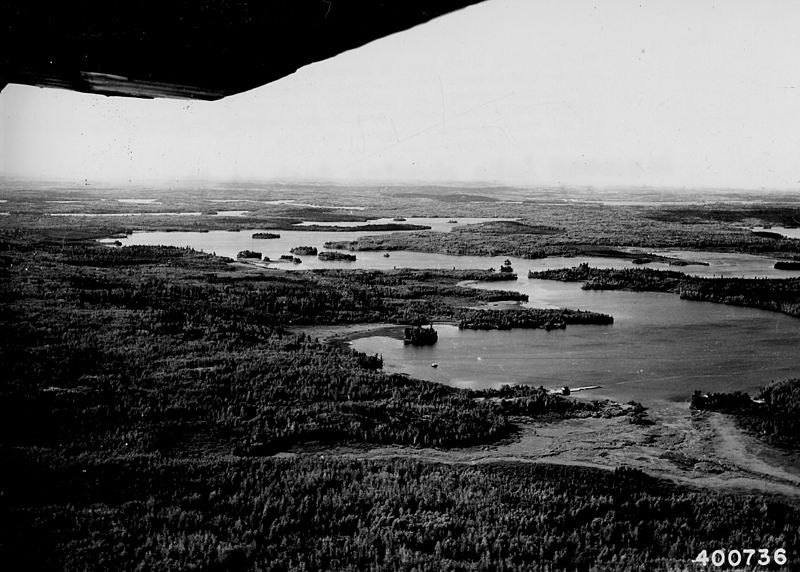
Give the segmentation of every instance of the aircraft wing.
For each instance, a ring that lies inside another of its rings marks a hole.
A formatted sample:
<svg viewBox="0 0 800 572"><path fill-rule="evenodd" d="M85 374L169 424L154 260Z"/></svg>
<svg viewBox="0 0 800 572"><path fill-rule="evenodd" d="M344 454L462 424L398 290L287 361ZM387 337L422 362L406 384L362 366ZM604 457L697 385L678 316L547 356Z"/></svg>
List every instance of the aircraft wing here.
<svg viewBox="0 0 800 572"><path fill-rule="evenodd" d="M293 73L297 69L482 0L148 0L122 2L111 0L82 0L47 3L35 0L7 0L0 8L4 30L0 87L13 83L53 87L114 96L188 98L212 100L251 89Z"/></svg>

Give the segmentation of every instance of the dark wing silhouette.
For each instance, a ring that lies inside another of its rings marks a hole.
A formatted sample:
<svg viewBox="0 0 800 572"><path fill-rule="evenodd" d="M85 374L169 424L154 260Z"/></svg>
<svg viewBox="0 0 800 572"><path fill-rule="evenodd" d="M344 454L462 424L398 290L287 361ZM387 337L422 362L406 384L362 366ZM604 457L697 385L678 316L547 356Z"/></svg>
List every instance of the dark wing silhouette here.
<svg viewBox="0 0 800 572"><path fill-rule="evenodd" d="M4 29L0 87L13 83L64 88L77 91L122 96L215 99L257 87L293 73L296 69L483 0L146 0L120 2L113 0L82 0L47 3L36 0L7 0L0 8Z"/></svg>

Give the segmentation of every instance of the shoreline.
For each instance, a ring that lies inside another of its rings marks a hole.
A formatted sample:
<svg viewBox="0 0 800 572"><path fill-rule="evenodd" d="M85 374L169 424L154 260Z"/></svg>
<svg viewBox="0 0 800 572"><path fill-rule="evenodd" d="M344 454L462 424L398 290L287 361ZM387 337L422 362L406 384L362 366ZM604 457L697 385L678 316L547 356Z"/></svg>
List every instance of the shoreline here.
<svg viewBox="0 0 800 572"><path fill-rule="evenodd" d="M497 443L462 449L429 450L401 447L371 447L357 453L341 446L330 453L361 458L407 457L438 462L471 464L510 461L593 466L610 469L616 466L632 466L652 475L703 488L730 488L765 492L769 491L800 498L800 463L797 457L759 440L721 414L690 411L686 403L657 400L646 404L645 417L654 424L634 425L624 419L578 418L559 421L532 420L520 424L521 436L508 443ZM325 343L343 346L358 338L380 335L402 339L403 325L383 323L361 323L339 326L317 326L293 328L292 332L309 334ZM571 387L571 393L588 392L603 386ZM589 395L573 395L575 399L594 399ZM560 389L548 389L552 393L560 393Z"/></svg>

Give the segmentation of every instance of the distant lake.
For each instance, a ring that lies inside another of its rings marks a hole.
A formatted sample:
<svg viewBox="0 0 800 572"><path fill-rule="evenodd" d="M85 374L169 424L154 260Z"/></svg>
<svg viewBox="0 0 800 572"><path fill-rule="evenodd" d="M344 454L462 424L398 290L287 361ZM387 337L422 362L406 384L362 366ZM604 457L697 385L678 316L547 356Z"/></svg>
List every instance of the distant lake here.
<svg viewBox="0 0 800 572"><path fill-rule="evenodd" d="M322 251L326 241L351 241L363 236L389 233L382 231L313 231L301 230L304 225L315 224L345 227L358 225L390 223L426 225L439 232L447 232L456 225L510 219L470 218L434 218L410 217L403 221L380 219L357 223L349 222L302 223L296 226L297 230L278 230L266 228L245 229L240 231L180 232L137 232L119 240L124 245L165 245L186 247L233 258L242 250L255 250L275 261L297 246L313 246ZM321 261L315 256L301 256L302 264L296 265L276 264L275 267L297 269L332 268L390 269L395 268L485 269L498 268L508 257L519 275L527 275L527 271L570 267L585 262L597 268L637 268L630 260L586 256L525 259L514 257L460 256L402 251L392 251L387 258L382 251L358 251L356 262ZM675 270L699 276L785 277L799 275L798 271L780 271L773 268L775 260L758 256L728 253L629 248L631 252L652 253L680 259L708 262L709 266L694 266L672 267L665 263L649 263L646 267L665 270ZM280 235L280 239L252 239L255 232L272 232ZM116 239L111 238L103 241L112 244Z"/></svg>

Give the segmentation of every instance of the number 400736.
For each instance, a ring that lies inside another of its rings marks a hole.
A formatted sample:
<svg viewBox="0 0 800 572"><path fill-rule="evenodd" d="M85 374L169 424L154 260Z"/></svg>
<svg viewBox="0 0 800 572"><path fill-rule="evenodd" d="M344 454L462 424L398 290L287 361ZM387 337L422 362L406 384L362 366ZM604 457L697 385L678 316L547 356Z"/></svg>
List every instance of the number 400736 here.
<svg viewBox="0 0 800 572"><path fill-rule="evenodd" d="M766 549L758 549L726 550L721 549L715 550L709 555L705 549L700 552L692 562L700 564L704 566L711 565L716 567L720 567L726 564L733 567L758 565L756 566L767 566L771 564L782 566L787 563L786 551L782 547L771 552Z"/></svg>

